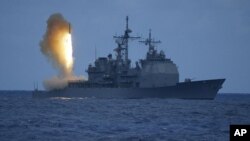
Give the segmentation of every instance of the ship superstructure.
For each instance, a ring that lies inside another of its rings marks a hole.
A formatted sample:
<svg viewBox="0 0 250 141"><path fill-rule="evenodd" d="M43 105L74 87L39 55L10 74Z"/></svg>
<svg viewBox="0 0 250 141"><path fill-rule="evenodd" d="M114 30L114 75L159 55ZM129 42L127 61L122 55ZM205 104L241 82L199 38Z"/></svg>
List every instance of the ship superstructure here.
<svg viewBox="0 0 250 141"><path fill-rule="evenodd" d="M69 87L101 87L124 88L122 87L129 88L133 87L142 88L159 87L176 85L179 81L179 74L176 66L171 59L166 58L165 53L162 51L158 52L155 47L155 44L161 43L160 41L156 41L152 39L151 34L151 30L149 30L149 36L145 41L138 41L148 46L148 51L146 55L146 58L136 62L134 68L131 67L131 61L128 57L128 44L129 40L141 39L139 37L129 36L132 30L128 28L128 17L126 17L126 28L123 36L115 36L117 47L113 50L116 52L116 56L114 59L110 53L107 57L100 57L94 61L94 65L90 64L88 67L87 71L89 78L87 82L69 82Z"/></svg>

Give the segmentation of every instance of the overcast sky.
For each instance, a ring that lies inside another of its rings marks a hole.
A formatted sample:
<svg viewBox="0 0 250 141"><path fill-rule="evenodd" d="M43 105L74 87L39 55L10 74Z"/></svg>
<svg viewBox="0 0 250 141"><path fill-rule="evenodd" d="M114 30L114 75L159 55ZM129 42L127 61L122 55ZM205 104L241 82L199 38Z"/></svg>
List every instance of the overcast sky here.
<svg viewBox="0 0 250 141"><path fill-rule="evenodd" d="M50 62L41 53L39 47L39 43L46 30L46 21L51 14L59 12L69 21L71 21L75 62L74 69L75 75L83 75L87 78L86 70L89 63L93 63L95 56L95 48L96 46L98 56L107 56L108 53L113 53L113 49L116 45L112 36L122 34L125 27L125 16L129 15L129 26L133 30L132 34L147 37L149 28L151 28L153 37L162 41L162 44L158 45L158 50L164 50L168 58L170 58L177 64L180 74L180 82L187 78L193 78L197 80L221 78L227 79L220 92L225 92L250 93L250 0L87 0L89 1L81 0L77 1L65 0L1 0L0 7L0 90L33 90L33 82L38 82L41 89L43 80L51 77L57 75L57 72L52 66ZM130 45L129 52L129 56L133 62L145 56L147 49L148 48L134 40Z"/></svg>

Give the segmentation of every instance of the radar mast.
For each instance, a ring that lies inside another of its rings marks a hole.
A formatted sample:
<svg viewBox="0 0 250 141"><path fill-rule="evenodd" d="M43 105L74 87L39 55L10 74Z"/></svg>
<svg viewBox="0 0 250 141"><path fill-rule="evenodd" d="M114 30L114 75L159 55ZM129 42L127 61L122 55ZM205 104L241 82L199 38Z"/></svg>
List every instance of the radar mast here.
<svg viewBox="0 0 250 141"><path fill-rule="evenodd" d="M128 35L132 32L131 28L130 30L128 26L128 21L129 19L127 15L126 17L126 27L124 33L124 35L118 36L113 36L114 39L116 39L116 43L118 44L118 47L120 51L124 50L125 52L124 51L125 57L125 63L128 64L129 64L128 53L128 41L131 40L139 39L141 37L136 36L132 36ZM121 48L121 45L125 46L125 48ZM121 55L123 55L122 53Z"/></svg>
<svg viewBox="0 0 250 141"><path fill-rule="evenodd" d="M158 44L162 42L160 40L156 41L153 39L152 40L151 33L151 29L149 29L149 37L143 41L139 41L139 42L144 43L144 44L149 46L149 52L151 52L155 50L155 48L154 44Z"/></svg>

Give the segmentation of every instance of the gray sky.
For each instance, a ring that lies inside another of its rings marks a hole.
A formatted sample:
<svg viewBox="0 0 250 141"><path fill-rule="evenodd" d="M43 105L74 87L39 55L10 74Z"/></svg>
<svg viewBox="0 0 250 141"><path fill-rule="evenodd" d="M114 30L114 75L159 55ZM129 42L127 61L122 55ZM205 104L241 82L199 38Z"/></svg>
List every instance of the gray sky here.
<svg viewBox="0 0 250 141"><path fill-rule="evenodd" d="M58 73L41 53L39 47L39 43L46 30L46 21L51 14L58 12L64 15L67 20L71 22L75 60L74 71L76 75L82 75L87 76L85 71L89 63L93 62L95 57L94 48L97 47L97 56L105 56L112 51L117 46L111 36L123 34L125 26L125 16L128 15L130 19L129 26L133 31L133 35L139 35L143 37L147 37L149 28L151 28L153 37L162 41L162 44L158 45L158 50L164 50L168 58L171 58L177 65L179 69L181 82L188 77L196 80L220 78L226 78L226 81L221 92L239 92L250 93L250 1L248 0L133 0L76 0L72 1L68 0L43 0L39 1L31 0L0 0L0 89L9 90L29 90L33 89L33 83L38 82L41 89L43 80L54 76ZM147 47L135 41L130 44L129 55L133 62L140 58L144 58L147 50Z"/></svg>

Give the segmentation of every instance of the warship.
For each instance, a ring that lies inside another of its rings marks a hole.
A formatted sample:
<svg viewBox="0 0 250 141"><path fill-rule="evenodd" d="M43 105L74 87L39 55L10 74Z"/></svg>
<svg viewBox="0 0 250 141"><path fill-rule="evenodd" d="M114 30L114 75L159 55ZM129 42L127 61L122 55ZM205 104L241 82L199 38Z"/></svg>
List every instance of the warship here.
<svg viewBox="0 0 250 141"><path fill-rule="evenodd" d="M89 65L86 71L88 74L88 80L84 81L82 80L72 81L68 81L68 85L64 88L47 91L43 91L35 89L33 92L33 97L37 98L56 97L69 97L98 98L116 98L129 99L152 98L167 98L190 99L214 99L225 80L226 79L215 79L194 81L189 78L185 79L183 82L179 82L179 74L178 69L175 63L165 55L164 51L157 51L156 45L162 42L154 40L151 36L151 30L149 30L149 35L147 39L139 42L143 43L148 46L148 50L146 54L146 58L135 62L135 67L131 67L131 61L128 56L129 41L139 39L141 38L129 35L133 31L128 26L128 17L126 17L126 27L123 35L119 36L113 36L117 45L115 49L115 58L113 58L111 53L106 57L100 57L95 60L94 64Z"/></svg>

